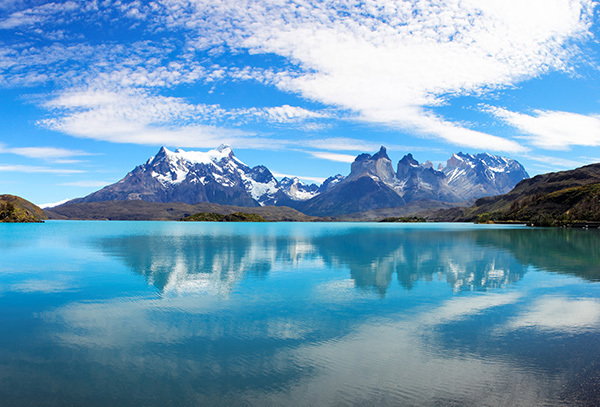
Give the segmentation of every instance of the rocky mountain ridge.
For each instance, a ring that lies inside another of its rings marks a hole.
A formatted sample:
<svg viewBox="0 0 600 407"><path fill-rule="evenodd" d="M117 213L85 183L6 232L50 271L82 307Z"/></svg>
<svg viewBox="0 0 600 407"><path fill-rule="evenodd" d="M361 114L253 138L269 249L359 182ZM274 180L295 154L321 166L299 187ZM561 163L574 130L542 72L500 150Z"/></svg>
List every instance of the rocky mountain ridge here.
<svg viewBox="0 0 600 407"><path fill-rule="evenodd" d="M571 170L543 174L521 181L508 193L501 195L480 198L472 206L465 208L458 208L441 211L430 217L432 220L443 221L514 222L522 222L536 225L551 226L567 225L582 222L600 222L600 164L592 164Z"/></svg>
<svg viewBox="0 0 600 407"><path fill-rule="evenodd" d="M443 202L461 202L474 198L507 193L516 183L529 176L518 161L485 153L476 155L457 153L448 160L444 168L441 164L436 170L430 161L420 164L409 153L400 160L395 171L384 146L375 154L361 154L353 161L349 176L336 175L325 180L321 186L304 184L297 178L283 178L279 182L265 166L249 167L237 158L230 146L222 145L216 149L205 152L186 151L179 149L175 151L162 147L156 155L130 172L121 180L89 195L69 202L76 203L111 201L181 202L191 204L205 202L246 207L271 206L288 206L313 216L329 216L366 211L380 208L397 207L418 200L431 200Z"/></svg>
<svg viewBox="0 0 600 407"><path fill-rule="evenodd" d="M352 164L350 174L335 185L317 196L295 207L301 211L312 216L325 216L364 212L376 209L402 206L414 201L429 200L444 202L463 202L477 198L507 193L521 180L529 177L523 166L514 160L485 153L474 155L459 153L453 154L444 167L440 165L436 171L430 161L420 164L411 154L407 154L399 162L395 173L386 150L383 146L375 155L365 154L359 155Z"/></svg>

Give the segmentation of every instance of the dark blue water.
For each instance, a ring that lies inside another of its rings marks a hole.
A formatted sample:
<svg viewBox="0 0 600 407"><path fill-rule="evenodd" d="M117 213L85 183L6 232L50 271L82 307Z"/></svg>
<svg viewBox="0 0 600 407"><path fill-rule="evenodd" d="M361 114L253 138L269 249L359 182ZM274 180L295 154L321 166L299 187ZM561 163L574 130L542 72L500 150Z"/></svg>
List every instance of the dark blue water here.
<svg viewBox="0 0 600 407"><path fill-rule="evenodd" d="M0 224L0 406L183 406L474 405L600 405L600 231L448 224L329 224L298 223L246 224L154 222L97 222L53 221L42 224Z"/></svg>

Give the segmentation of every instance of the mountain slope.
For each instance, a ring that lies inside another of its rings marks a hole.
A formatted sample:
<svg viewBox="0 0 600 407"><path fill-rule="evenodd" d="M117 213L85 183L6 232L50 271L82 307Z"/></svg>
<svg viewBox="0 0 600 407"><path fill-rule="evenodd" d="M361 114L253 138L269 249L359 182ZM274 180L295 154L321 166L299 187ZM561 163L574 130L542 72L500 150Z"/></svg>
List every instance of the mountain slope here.
<svg viewBox="0 0 600 407"><path fill-rule="evenodd" d="M518 161L488 154L469 155L461 153L455 154L448 160L446 168L441 167L436 171L430 161L420 165L409 153L399 161L396 173L383 145L375 155L363 154L359 155L352 164L350 174L313 198L294 206L304 213L315 216L338 216L354 213L372 211L384 208L399 207L415 201L433 201L449 203L463 202L484 196L508 192L519 181L529 176Z"/></svg>
<svg viewBox="0 0 600 407"><path fill-rule="evenodd" d="M441 212L435 215L434 219L442 220L481 221L524 221L539 224L555 224L582 221L600 221L600 164L593 164L572 170L539 175L520 182L508 194L478 199L473 206L459 210Z"/></svg>
<svg viewBox="0 0 600 407"><path fill-rule="evenodd" d="M0 195L0 222L11 223L20 223L41 222L48 218L42 209L30 202L18 196L10 195L4 194L6 195Z"/></svg>
<svg viewBox="0 0 600 407"><path fill-rule="evenodd" d="M299 205L298 209L307 214L314 216L332 216L357 212L362 212L374 209L405 205L406 201L389 185L393 185L395 176L390 159L387 155L385 147L381 147L380 151L372 156L368 154L360 154L352 164L350 174L317 196Z"/></svg>
<svg viewBox="0 0 600 407"><path fill-rule="evenodd" d="M249 167L237 158L229 146L223 145L216 149L205 152L189 152L179 149L174 152L162 147L156 156L151 158L144 164L137 167L121 180L85 197L70 201L70 203L139 200L150 202L181 202L191 204L205 202L252 207L284 203L298 199L306 188L311 190L306 192L307 200L311 191L316 191L318 187L314 185L307 187L297 179L281 186L268 169L263 166Z"/></svg>
<svg viewBox="0 0 600 407"><path fill-rule="evenodd" d="M448 186L458 195L464 200L488 196L493 196L507 193L521 180L529 178L529 176L521 164L514 160L505 157L495 156L488 153L473 155L460 153L454 154L447 162L446 167L442 170L446 177Z"/></svg>
<svg viewBox="0 0 600 407"><path fill-rule="evenodd" d="M456 202L465 200L447 184L447 178L444 172L434 169L430 161L420 165L413 157L412 154L406 154L398 163L396 176L398 185L395 188L403 197L408 202L419 200L431 200L447 202Z"/></svg>
<svg viewBox="0 0 600 407"><path fill-rule="evenodd" d="M373 209L403 206L406 202L396 192L387 185L379 180L367 176L363 176L356 179L341 183L334 188L321 194L299 206L299 210L311 216L334 216L351 213L368 211Z"/></svg>
<svg viewBox="0 0 600 407"><path fill-rule="evenodd" d="M69 203L45 210L50 219L113 220L160 220L175 221L199 212L211 212L226 215L238 212L245 212L259 215L269 221L311 221L316 219L288 207L265 206L261 207L243 207L210 203L189 204L181 203L160 203L135 200L136 201L113 201L78 203Z"/></svg>

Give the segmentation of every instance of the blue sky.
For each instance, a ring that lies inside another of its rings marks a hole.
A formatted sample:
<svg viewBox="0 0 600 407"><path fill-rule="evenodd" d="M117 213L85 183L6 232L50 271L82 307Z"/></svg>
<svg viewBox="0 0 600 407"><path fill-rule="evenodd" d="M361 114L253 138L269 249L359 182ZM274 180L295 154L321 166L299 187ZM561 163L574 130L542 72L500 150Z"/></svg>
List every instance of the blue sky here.
<svg viewBox="0 0 600 407"><path fill-rule="evenodd" d="M39 204L82 196L118 180L164 146L202 151L228 142L241 160L251 166L263 164L278 176L291 175L316 182L336 173L347 174L353 157L385 145L394 164L409 151L420 161L444 162L455 152L477 153L486 151L520 160L531 175L573 168L600 160L600 54L597 2L588 0L450 0L446 1L346 0L270 0L44 1L0 0L0 193L16 194Z"/></svg>

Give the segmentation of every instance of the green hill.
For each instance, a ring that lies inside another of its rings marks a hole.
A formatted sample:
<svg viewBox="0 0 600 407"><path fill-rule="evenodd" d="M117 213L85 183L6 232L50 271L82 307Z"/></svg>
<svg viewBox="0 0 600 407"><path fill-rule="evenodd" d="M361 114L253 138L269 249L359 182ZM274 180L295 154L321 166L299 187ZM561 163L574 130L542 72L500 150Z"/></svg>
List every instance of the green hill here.
<svg viewBox="0 0 600 407"><path fill-rule="evenodd" d="M0 222L10 223L27 222L27 223L34 222L43 222L43 220L48 219L43 210L34 204L20 197L12 195L0 195Z"/></svg>
<svg viewBox="0 0 600 407"><path fill-rule="evenodd" d="M431 216L431 220L450 221L507 222L523 222L545 226L556 226L584 222L600 222L600 164L593 164L572 170L540 175L520 182L508 194L478 199L470 208L458 208L438 212Z"/></svg>
<svg viewBox="0 0 600 407"><path fill-rule="evenodd" d="M318 218L308 216L294 209L287 207L266 206L262 207L243 207L206 203L202 203L193 205L181 203L153 203L142 201L106 201L102 202L78 203L69 203L46 210L50 219L108 220L178 220L197 213L214 213L222 215L227 215L237 212L256 214L268 221L312 221Z"/></svg>
<svg viewBox="0 0 600 407"><path fill-rule="evenodd" d="M243 212L236 212L229 214L225 215L214 213L201 212L181 219L181 221L200 221L207 222L205 221L220 222L267 222L267 220L261 216L256 214L252 214Z"/></svg>

